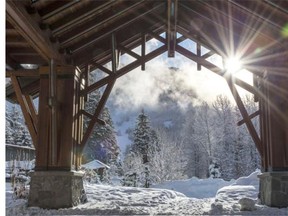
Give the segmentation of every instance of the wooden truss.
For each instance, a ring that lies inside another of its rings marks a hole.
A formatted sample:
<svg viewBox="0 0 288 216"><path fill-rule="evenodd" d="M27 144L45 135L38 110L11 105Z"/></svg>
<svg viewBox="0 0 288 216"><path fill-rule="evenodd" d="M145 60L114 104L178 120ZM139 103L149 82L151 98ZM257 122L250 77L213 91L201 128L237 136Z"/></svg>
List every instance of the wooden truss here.
<svg viewBox="0 0 288 216"><path fill-rule="evenodd" d="M261 141L251 120L254 117L259 114L259 110L251 115L249 115L242 101L236 88L237 85L258 97L262 97L256 88L237 78L227 77L224 70L218 67L207 60L208 57L212 56L215 52L211 50L202 56L200 46L202 45L201 41L197 38L192 37L189 33L180 30L181 37L173 39L175 44L171 47L171 41L166 39L161 36L162 32L147 32L142 34L141 39L141 55L139 55L132 50L133 46L129 48L121 44L116 44L116 35L112 33L111 42L112 70L108 69L98 62L92 62L86 67L84 72L81 75L84 84L79 93L79 100L86 100L88 94L105 86L105 88L98 104L93 114L88 113L83 108L79 112L79 122L83 121L84 115L90 119L88 127L85 132L80 127L83 123L79 124L78 133L79 140L77 150L78 148L78 154L81 154L96 124L105 124L104 120L98 119L101 113L117 79L140 66L143 71L145 68L145 63L162 54L168 50L168 56L175 51L181 54L191 60L197 63L197 68L198 70L204 67L216 74L225 78L237 104L243 118L239 123L239 125L245 123L252 138L255 143L258 150L261 156L263 151ZM24 94L17 79L18 76L34 77L39 75L39 70L22 70L20 71L7 71L6 76L11 77L12 83L16 93L16 95L22 110L35 147L37 148L37 122L38 120L36 111L30 95ZM136 59L136 60L119 69L117 67L120 52L122 54L126 53ZM88 83L89 73L97 68L107 75L94 83ZM184 39L189 39L196 42L197 49L197 53L195 54L179 45ZM147 54L145 52L146 42L153 38L164 44ZM171 31L168 29L166 33L168 39Z"/></svg>

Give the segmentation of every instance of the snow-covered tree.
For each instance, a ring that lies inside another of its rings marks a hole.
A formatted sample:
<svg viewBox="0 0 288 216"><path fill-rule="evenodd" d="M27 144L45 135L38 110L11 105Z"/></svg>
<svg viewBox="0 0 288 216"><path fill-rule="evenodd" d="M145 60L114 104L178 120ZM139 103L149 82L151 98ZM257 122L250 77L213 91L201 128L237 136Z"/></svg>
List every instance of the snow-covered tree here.
<svg viewBox="0 0 288 216"><path fill-rule="evenodd" d="M25 124L24 123L23 116L21 115L20 108L16 106L18 105L13 105L11 110L6 110L6 126L5 124L6 131L6 135L5 133L6 139L6 143L9 144L20 145L31 146L32 142L31 137Z"/></svg>
<svg viewBox="0 0 288 216"><path fill-rule="evenodd" d="M136 122L136 126L133 133L134 137L134 138L131 151L138 155L141 155L143 161L143 165L144 164L148 162L148 154L149 148L151 144L151 130L150 123L148 117L144 112L144 110L142 110L142 111L138 116Z"/></svg>
<svg viewBox="0 0 288 216"><path fill-rule="evenodd" d="M220 167L218 162L214 159L212 159L210 164L209 167L209 177L214 178L220 178L221 176Z"/></svg>
<svg viewBox="0 0 288 216"><path fill-rule="evenodd" d="M233 179L235 172L235 156L236 136L236 121L235 116L233 112L233 106L231 102L227 97L228 96L219 95L213 104L213 108L215 113L216 122L214 130L215 131L216 141L217 148L215 154L220 163L221 172L223 179L228 180Z"/></svg>
<svg viewBox="0 0 288 216"><path fill-rule="evenodd" d="M149 162L150 168L150 178L151 182L156 183L164 182L168 180L185 179L186 177L184 173L184 169L187 162L184 151L184 146L183 139L179 134L179 137L173 141L168 135L166 129L158 129L157 134L159 142L158 144L159 150L153 153Z"/></svg>
<svg viewBox="0 0 288 216"><path fill-rule="evenodd" d="M105 125L96 124L84 149L83 156L83 162L89 161L95 159L97 159L103 162L108 164L112 161L117 159L120 151L118 144L117 145L116 135L112 119L111 118L109 110L107 107L104 107L100 115L100 119L105 120ZM99 90L95 90L89 95L88 100L85 104L85 110L89 113L93 115L101 97L101 93ZM89 118L84 117L84 128L87 128L89 123ZM95 79L94 75L90 77L92 83Z"/></svg>

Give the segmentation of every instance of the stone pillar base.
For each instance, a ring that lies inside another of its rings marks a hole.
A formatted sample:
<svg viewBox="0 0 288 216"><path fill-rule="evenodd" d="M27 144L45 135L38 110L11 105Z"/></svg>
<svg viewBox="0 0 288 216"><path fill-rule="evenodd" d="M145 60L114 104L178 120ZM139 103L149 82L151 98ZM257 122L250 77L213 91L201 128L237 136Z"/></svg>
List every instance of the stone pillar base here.
<svg viewBox="0 0 288 216"><path fill-rule="evenodd" d="M55 209L72 207L77 205L85 200L86 196L83 186L83 179L82 181L83 174L78 172L68 171L36 171L31 173L30 191L28 201L28 206L36 206L42 208Z"/></svg>
<svg viewBox="0 0 288 216"><path fill-rule="evenodd" d="M282 172L278 171L280 172L266 172L258 176L260 179L260 194L261 204L263 204L272 207L288 207L288 172Z"/></svg>

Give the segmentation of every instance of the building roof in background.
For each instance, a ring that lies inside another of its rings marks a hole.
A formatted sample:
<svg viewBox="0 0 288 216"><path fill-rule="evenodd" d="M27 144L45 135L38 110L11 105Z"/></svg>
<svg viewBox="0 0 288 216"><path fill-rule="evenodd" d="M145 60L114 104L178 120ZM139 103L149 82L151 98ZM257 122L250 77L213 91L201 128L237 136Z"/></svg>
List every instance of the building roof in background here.
<svg viewBox="0 0 288 216"><path fill-rule="evenodd" d="M102 162L98 160L95 160L91 161L85 164L81 165L81 167L88 169L94 169L105 168L110 169L110 167Z"/></svg>

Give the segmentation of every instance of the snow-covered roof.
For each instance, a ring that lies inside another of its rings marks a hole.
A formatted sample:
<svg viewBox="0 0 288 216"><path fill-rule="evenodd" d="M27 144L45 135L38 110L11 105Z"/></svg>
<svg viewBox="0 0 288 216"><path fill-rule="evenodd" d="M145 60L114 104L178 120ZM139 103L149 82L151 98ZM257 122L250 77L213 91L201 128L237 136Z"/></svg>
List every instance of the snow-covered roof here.
<svg viewBox="0 0 288 216"><path fill-rule="evenodd" d="M94 169L105 168L110 169L110 167L102 162L98 160L95 160L91 161L87 163L82 165L83 168L90 169Z"/></svg>

